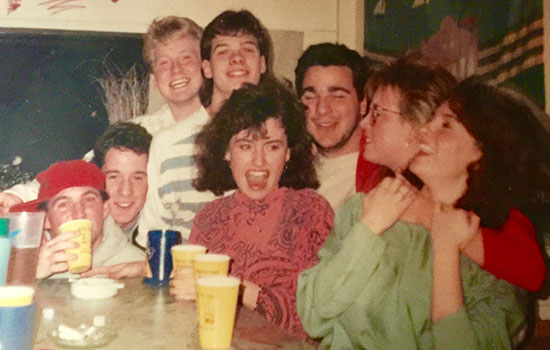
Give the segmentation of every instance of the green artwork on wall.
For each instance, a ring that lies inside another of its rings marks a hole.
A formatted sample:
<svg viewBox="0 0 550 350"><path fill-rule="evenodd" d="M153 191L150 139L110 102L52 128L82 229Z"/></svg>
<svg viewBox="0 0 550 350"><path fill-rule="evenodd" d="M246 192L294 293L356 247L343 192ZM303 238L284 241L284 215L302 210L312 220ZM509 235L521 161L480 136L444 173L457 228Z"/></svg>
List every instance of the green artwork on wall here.
<svg viewBox="0 0 550 350"><path fill-rule="evenodd" d="M377 60L388 60L412 49L419 49L435 60L444 65L460 79L475 73L494 84L513 84L528 94L542 107L544 106L543 57L543 5L541 0L504 0L500 1L486 0L454 1L448 0L365 0L365 56Z"/></svg>

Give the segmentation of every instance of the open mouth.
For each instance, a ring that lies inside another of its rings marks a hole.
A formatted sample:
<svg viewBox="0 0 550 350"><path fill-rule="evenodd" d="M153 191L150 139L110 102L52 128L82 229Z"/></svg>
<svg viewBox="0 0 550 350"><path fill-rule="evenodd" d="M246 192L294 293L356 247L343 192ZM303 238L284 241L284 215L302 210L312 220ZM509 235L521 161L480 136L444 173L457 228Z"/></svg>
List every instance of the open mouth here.
<svg viewBox="0 0 550 350"><path fill-rule="evenodd" d="M115 203L114 203L116 207L123 209L127 209L131 207L133 204L133 202L126 203L122 203L119 202Z"/></svg>
<svg viewBox="0 0 550 350"><path fill-rule="evenodd" d="M248 75L248 71L246 70L235 70L227 73L228 76L233 77L240 77Z"/></svg>
<svg viewBox="0 0 550 350"><path fill-rule="evenodd" d="M323 121L316 121L315 124L318 128L332 128L336 126L337 124L337 122L330 120L325 120Z"/></svg>
<svg viewBox="0 0 550 350"><path fill-rule="evenodd" d="M267 171L261 171L251 170L246 172L246 178L249 186L254 189L260 189L264 188L267 184L267 181L269 176L269 172Z"/></svg>
<svg viewBox="0 0 550 350"><path fill-rule="evenodd" d="M186 78L187 79L182 79L176 80L170 83L170 87L175 88L181 88L187 86L191 80Z"/></svg>

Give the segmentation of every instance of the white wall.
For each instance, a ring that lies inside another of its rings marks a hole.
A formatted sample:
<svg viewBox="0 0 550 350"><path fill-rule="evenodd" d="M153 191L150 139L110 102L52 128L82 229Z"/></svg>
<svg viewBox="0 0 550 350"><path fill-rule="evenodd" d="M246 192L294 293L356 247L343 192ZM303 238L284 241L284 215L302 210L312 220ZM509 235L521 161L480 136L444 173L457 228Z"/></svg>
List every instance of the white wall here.
<svg viewBox="0 0 550 350"><path fill-rule="evenodd" d="M0 13L0 27L49 29L143 33L154 18L172 15L189 17L204 27L219 13L227 9L239 10L244 8L250 10L270 30L274 48L274 73L293 81L295 64L304 49L313 44L326 41L343 43L359 52L363 52L364 24L364 0L19 0L20 7L8 14L5 10ZM149 108L153 110L163 103L162 99L155 89L151 89Z"/></svg>
<svg viewBox="0 0 550 350"><path fill-rule="evenodd" d="M168 15L179 15L191 18L203 26L223 10L246 8L255 14L268 29L297 31L304 33L304 46L321 41L341 41L356 49L362 49L363 23L363 0L20 0L20 7L9 14L4 10L0 12L0 27L11 27L124 32L143 33L153 18ZM8 0L3 0L4 6Z"/></svg>
<svg viewBox="0 0 550 350"><path fill-rule="evenodd" d="M299 32L302 36L302 49L312 44L325 41L344 43L362 53L364 36L364 0L56 0L20 0L20 7L8 15L6 8L7 0L3 0L4 6L0 14L0 27L106 31L143 33L153 18L174 14L191 18L203 26L224 9L248 9L256 15L268 29ZM550 33L550 1L544 1L544 28L546 33ZM550 35L544 35L544 62L550 62ZM545 64L545 77L546 91L550 91L550 64ZM550 113L550 93L546 93L546 111ZM56 12L63 9L57 4L65 2L65 11ZM289 77L290 69L282 74Z"/></svg>

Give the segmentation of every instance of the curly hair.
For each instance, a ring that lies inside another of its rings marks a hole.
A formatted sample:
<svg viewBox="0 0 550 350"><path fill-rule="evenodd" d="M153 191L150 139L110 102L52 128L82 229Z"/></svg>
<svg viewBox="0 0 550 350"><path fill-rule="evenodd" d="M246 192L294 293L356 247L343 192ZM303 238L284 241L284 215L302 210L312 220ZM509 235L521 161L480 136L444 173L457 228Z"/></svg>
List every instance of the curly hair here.
<svg viewBox="0 0 550 350"><path fill-rule="evenodd" d="M148 154L152 138L145 128L137 124L128 122L121 122L110 125L102 135L97 140L94 147L94 155L93 162L100 168L104 167L105 157L108 151L112 148L129 150L139 155L144 154Z"/></svg>
<svg viewBox="0 0 550 350"><path fill-rule="evenodd" d="M217 195L222 195L225 191L237 188L228 163L224 159L232 137L241 131L248 129L261 132L267 120L271 118L278 119L285 131L290 152L290 158L279 181L279 185L295 189L310 188L317 188L319 184L315 170L315 157L312 150L312 139L306 128L305 123L304 109L292 92L281 83L271 77L258 85L246 84L234 91L218 112L195 138L196 154L194 158L198 169L198 176L193 181L193 186L200 191L208 190Z"/></svg>
<svg viewBox="0 0 550 350"><path fill-rule="evenodd" d="M479 162L471 165L469 170L468 189L457 205L462 208L475 211L480 217L483 225L489 227L499 227L505 222L511 209L518 208L532 201L540 190L549 190L550 179L545 171L548 166L543 159L550 150L534 135L542 129L532 109L525 102L497 87L486 84L477 77L471 77L460 83L449 101L449 106L476 141L483 154Z"/></svg>
<svg viewBox="0 0 550 350"><path fill-rule="evenodd" d="M303 92L303 80L308 69L314 66L321 66L325 67L332 66L343 66L347 67L351 70L353 78L353 83L359 100L363 100L367 71L367 65L361 56L355 51L350 49L342 44L323 43L309 46L299 59L295 71L295 83L298 96L301 96Z"/></svg>
<svg viewBox="0 0 550 350"><path fill-rule="evenodd" d="M392 63L374 72L370 77L366 85L367 94L373 95L377 88L385 86L390 86L398 89L401 96L400 111L405 119L421 124L421 125L431 120L435 111L450 95L457 84L457 81L452 74L442 66L432 63L424 56L418 52L411 52Z"/></svg>
<svg viewBox="0 0 550 350"><path fill-rule="evenodd" d="M172 16L167 16L162 18L153 20L149 27L147 32L143 36L144 40L143 51L143 58L150 72L154 72L154 49L159 42L164 42L177 36L189 36L200 42L203 31L201 27L192 20L184 17Z"/></svg>

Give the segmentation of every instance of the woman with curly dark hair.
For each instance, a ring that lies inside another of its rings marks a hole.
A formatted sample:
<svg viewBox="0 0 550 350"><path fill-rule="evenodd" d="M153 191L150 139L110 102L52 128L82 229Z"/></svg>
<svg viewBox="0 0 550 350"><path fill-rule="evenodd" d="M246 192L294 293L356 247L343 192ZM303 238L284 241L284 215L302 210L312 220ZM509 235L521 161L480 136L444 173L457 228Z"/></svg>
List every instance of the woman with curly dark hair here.
<svg viewBox="0 0 550 350"><path fill-rule="evenodd" d="M238 187L230 168L230 163L226 158L232 137L244 129L249 129L260 136L265 133L265 122L270 118L278 119L286 135L290 158L285 165L285 171L280 175L279 185L295 189L311 188L316 189L319 185L314 165L314 156L312 152L312 139L305 126L304 112L302 106L292 93L280 83L270 79L259 86L248 85L234 92L210 123L197 136L195 142L197 153L195 158L198 169L198 176L193 183L194 187L200 191L208 190L218 195Z"/></svg>
<svg viewBox="0 0 550 350"><path fill-rule="evenodd" d="M194 220L189 242L206 246L210 252L228 254L232 259L230 273L242 278L244 287L243 304L261 314L271 322L299 336L306 337L296 311L295 298L297 278L301 271L317 263L317 254L329 233L333 223L333 212L327 201L313 190L318 184L314 166L311 138L307 131L302 107L292 92L275 80L263 81L259 86L246 85L234 92L220 110L196 137L196 160L199 171L193 185L199 190L208 190L220 196L226 191L236 189L233 194L213 201L200 210ZM193 299L195 295L193 278L189 271L179 271L173 281L171 291L179 299Z"/></svg>

